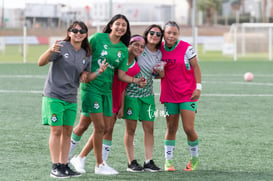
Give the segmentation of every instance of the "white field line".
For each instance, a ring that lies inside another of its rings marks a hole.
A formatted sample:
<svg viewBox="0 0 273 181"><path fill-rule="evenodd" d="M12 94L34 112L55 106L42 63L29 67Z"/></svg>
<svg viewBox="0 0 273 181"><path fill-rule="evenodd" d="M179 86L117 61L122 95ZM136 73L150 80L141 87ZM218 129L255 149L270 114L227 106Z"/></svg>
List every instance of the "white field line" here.
<svg viewBox="0 0 273 181"><path fill-rule="evenodd" d="M41 94L44 92L41 90L0 90L0 93L8 93L21 94L19 93L24 94Z"/></svg>
<svg viewBox="0 0 273 181"><path fill-rule="evenodd" d="M215 97L219 96L224 97L272 97L273 95L273 94L221 94L217 93L207 94L203 93L202 96L212 97L215 96ZM268 86L273 86L273 83L269 83L249 82L237 82L231 81L233 82L221 81L203 81L203 83L208 84L226 84L249 85ZM41 94L44 92L41 90L0 90L0 93L4 93L27 94ZM0 78L42 78L42 79L46 78L46 75L0 75ZM242 76L241 74L205 74L201 76L218 76ZM273 74L258 74L254 76L269 77L273 77ZM161 80L157 79L156 78L155 82L159 82ZM159 93L155 93L156 96L158 96L161 94Z"/></svg>
<svg viewBox="0 0 273 181"><path fill-rule="evenodd" d="M252 85L267 86L273 86L273 83L269 83L255 82L247 82L243 81L245 82L241 82L229 81L230 82L224 81L204 81L201 83L212 84L223 84L227 85L225 84L241 85Z"/></svg>
<svg viewBox="0 0 273 181"><path fill-rule="evenodd" d="M242 77L243 79L244 74L202 74L202 76L213 77ZM254 77L273 77L273 74L254 74Z"/></svg>
<svg viewBox="0 0 273 181"><path fill-rule="evenodd" d="M202 98L203 96L208 97L273 97L273 94L217 94L219 93L205 94L206 93L202 94ZM41 94L44 92L41 90L28 90L30 91L24 90L0 90L0 93L17 94ZM155 93L155 96L159 96L160 95L159 93Z"/></svg>
<svg viewBox="0 0 273 181"><path fill-rule="evenodd" d="M47 75L0 75L0 78L12 78L10 79L15 78L42 78L42 79L46 78Z"/></svg>
<svg viewBox="0 0 273 181"><path fill-rule="evenodd" d="M44 78L48 75L0 75L0 78ZM243 77L243 74L202 74L202 76L207 77ZM273 74L254 74L255 77L273 77ZM155 79L157 80L153 80L155 81L159 81L159 79Z"/></svg>
<svg viewBox="0 0 273 181"><path fill-rule="evenodd" d="M273 94L225 94L213 93L209 94L203 93L200 95L203 97L273 97ZM155 96L160 96L160 94L159 93L155 93Z"/></svg>

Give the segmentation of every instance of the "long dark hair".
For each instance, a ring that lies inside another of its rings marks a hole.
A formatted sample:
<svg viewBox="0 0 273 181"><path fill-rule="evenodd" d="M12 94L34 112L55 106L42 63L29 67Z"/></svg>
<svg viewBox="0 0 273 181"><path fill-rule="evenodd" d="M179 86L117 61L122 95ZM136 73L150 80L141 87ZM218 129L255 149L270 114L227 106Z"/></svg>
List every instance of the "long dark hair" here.
<svg viewBox="0 0 273 181"><path fill-rule="evenodd" d="M162 42L163 35L163 31L160 25L155 24L151 24L153 25L148 26L144 32L143 36L144 36L146 43L148 42L147 39L148 34L151 29L155 27L159 29L161 33L160 41L159 42L156 46L157 50L159 48Z"/></svg>
<svg viewBox="0 0 273 181"><path fill-rule="evenodd" d="M122 18L120 19L124 19L125 20L127 24L127 28L126 33L119 39L128 47L131 35L130 26L128 19L126 18L127 17L121 14L118 14L112 17L112 18L104 28L103 31L103 33L111 33L112 29L111 31L111 25L113 25L116 20Z"/></svg>
<svg viewBox="0 0 273 181"><path fill-rule="evenodd" d="M86 56L90 56L92 54L92 50L90 45L88 41L88 29L84 22L80 21L75 21L67 28L67 32L69 32L78 25L83 29L85 29L87 34L86 38L82 41L81 48L83 48L86 52ZM70 41L70 39L71 39L69 35L67 33L66 39L65 37L64 41Z"/></svg>

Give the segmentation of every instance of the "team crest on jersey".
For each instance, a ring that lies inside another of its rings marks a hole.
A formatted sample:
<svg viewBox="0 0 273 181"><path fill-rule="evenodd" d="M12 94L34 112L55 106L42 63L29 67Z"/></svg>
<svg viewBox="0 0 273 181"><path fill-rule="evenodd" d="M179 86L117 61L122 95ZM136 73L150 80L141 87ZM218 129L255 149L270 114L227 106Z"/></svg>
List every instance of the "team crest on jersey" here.
<svg viewBox="0 0 273 181"><path fill-rule="evenodd" d="M56 114L52 114L51 121L55 123L58 119L57 118Z"/></svg>
<svg viewBox="0 0 273 181"><path fill-rule="evenodd" d="M69 54L67 53L65 53L64 56L64 58L69 58Z"/></svg>
<svg viewBox="0 0 273 181"><path fill-rule="evenodd" d="M128 116L131 116L133 113L132 108L128 108L127 113Z"/></svg>
<svg viewBox="0 0 273 181"><path fill-rule="evenodd" d="M105 50L102 50L101 55L102 56L104 56L108 54L109 53Z"/></svg>
<svg viewBox="0 0 273 181"><path fill-rule="evenodd" d="M144 58L146 56L146 52L143 52L142 56L143 54Z"/></svg>
<svg viewBox="0 0 273 181"><path fill-rule="evenodd" d="M97 101L94 103L94 107L95 109L99 109L100 107Z"/></svg>
<svg viewBox="0 0 273 181"><path fill-rule="evenodd" d="M117 55L120 59L121 57L121 51L118 51Z"/></svg>
<svg viewBox="0 0 273 181"><path fill-rule="evenodd" d="M105 44L104 47L104 49L108 49L108 45Z"/></svg>

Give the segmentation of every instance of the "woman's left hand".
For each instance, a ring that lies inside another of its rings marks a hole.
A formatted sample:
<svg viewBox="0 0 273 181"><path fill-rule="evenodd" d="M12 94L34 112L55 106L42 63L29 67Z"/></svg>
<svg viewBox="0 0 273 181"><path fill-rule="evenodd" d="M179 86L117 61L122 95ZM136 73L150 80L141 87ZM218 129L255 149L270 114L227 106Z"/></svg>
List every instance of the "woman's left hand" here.
<svg viewBox="0 0 273 181"><path fill-rule="evenodd" d="M197 89L193 92L193 93L191 97L191 100L196 100L200 98L201 90Z"/></svg>
<svg viewBox="0 0 273 181"><path fill-rule="evenodd" d="M118 119L121 119L123 117L124 113L124 111L122 107L121 109L119 109L117 116Z"/></svg>
<svg viewBox="0 0 273 181"><path fill-rule="evenodd" d="M88 76L89 72L85 71L84 70L81 74L80 78L80 82L85 83L89 82L88 81Z"/></svg>
<svg viewBox="0 0 273 181"><path fill-rule="evenodd" d="M106 59L104 59L104 60L100 66L99 70L98 68L98 73L99 75L105 71L107 69L108 63L104 63L106 62Z"/></svg>

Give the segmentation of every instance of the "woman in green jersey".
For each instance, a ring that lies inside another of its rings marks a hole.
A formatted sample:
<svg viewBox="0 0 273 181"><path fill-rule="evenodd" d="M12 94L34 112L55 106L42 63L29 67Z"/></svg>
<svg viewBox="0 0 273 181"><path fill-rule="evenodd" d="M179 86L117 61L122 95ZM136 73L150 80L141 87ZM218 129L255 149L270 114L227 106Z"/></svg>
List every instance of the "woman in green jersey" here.
<svg viewBox="0 0 273 181"><path fill-rule="evenodd" d="M92 50L92 61L91 72L96 72L104 59L108 65L108 67L106 71L101 74L98 74L98 78L94 81L81 85L82 111L89 114L94 126L94 132L80 154L86 155L90 152L89 148L93 142L94 151L96 159L95 174L99 174L108 175L117 174L118 172L103 162L102 157L102 151L103 137L105 132L112 127L112 86L114 73L115 69L118 69L118 78L122 81L137 84L141 86L145 86L146 82L143 78L136 78L126 75L126 71L128 70L128 51L127 47L129 44L131 34L129 22L124 15L118 14L113 17L107 24L102 33L95 33L89 40Z"/></svg>

